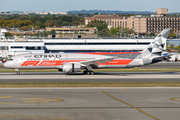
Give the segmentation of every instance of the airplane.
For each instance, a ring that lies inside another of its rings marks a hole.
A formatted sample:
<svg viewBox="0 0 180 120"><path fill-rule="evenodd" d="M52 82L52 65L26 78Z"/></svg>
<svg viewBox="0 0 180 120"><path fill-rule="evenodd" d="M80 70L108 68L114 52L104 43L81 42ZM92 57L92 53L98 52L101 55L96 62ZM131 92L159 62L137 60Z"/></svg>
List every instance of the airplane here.
<svg viewBox="0 0 180 120"><path fill-rule="evenodd" d="M19 69L59 69L57 70L62 71L65 73L71 73L80 72L81 70L82 69L86 69L82 72L85 74L93 74L95 73L91 70L93 69L108 68L129 68L142 66L147 65L166 60L168 60L172 54L163 51L163 50L166 45L166 40L169 34L170 30L171 29L164 29L142 52L94 52L68 53L57 53L29 54L25 54L14 56L8 59L6 63L4 63L4 67L10 68L14 68L16 72L16 74L20 74Z"/></svg>

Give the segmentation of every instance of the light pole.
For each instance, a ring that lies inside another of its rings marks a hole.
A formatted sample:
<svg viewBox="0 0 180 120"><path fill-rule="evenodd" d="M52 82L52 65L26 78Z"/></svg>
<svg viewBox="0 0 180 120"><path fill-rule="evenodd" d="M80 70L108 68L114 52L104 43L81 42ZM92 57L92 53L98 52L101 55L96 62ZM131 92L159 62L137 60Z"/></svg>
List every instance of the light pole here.
<svg viewBox="0 0 180 120"><path fill-rule="evenodd" d="M117 37L118 39L119 32L116 32Z"/></svg>
<svg viewBox="0 0 180 120"><path fill-rule="evenodd" d="M150 38L150 34L151 34L149 31L149 36Z"/></svg>
<svg viewBox="0 0 180 120"><path fill-rule="evenodd" d="M23 38L25 38L25 33L24 31Z"/></svg>
<svg viewBox="0 0 180 120"><path fill-rule="evenodd" d="M135 38L134 32L135 34L135 29L133 27L132 31L133 29L133 38Z"/></svg>

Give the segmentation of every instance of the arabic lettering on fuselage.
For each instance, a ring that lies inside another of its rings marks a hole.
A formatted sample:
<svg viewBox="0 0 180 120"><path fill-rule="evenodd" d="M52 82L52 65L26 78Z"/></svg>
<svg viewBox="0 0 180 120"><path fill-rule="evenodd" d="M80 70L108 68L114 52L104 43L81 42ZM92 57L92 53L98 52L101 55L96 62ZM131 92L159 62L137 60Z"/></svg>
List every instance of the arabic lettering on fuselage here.
<svg viewBox="0 0 180 120"><path fill-rule="evenodd" d="M34 55L34 58L61 58L61 55L57 54L49 54L45 55Z"/></svg>

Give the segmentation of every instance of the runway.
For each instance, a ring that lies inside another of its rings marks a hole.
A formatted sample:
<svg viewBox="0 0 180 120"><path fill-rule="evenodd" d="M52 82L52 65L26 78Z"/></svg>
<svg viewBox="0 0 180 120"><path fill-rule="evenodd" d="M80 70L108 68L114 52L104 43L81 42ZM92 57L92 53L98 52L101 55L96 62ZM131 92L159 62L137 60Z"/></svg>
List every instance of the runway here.
<svg viewBox="0 0 180 120"><path fill-rule="evenodd" d="M123 119L130 120L178 120L180 117L180 96L179 92L180 88L120 88L92 88L74 89L76 88L52 89L0 89L0 119L7 120L11 119L12 120L60 120L125 120Z"/></svg>
<svg viewBox="0 0 180 120"><path fill-rule="evenodd" d="M43 82L180 82L180 72L97 72L93 75L84 75L81 73L68 74L68 75L61 72L23 72L19 75L15 75L17 74L14 72L9 72L5 73L0 73L0 82Z"/></svg>
<svg viewBox="0 0 180 120"><path fill-rule="evenodd" d="M5 73L6 72L1 72L0 75L0 82L180 82L180 72L95 72L95 75L84 75L81 73L69 74L65 74L61 72L21 72L21 75L16 75L15 72L11 72ZM143 66L139 68L147 69L148 68L153 69L160 68L158 69L175 68L180 68L180 63L178 62L160 62L162 63L151 64L153 65ZM0 69L6 69L2 66L0 66Z"/></svg>
<svg viewBox="0 0 180 120"><path fill-rule="evenodd" d="M5 120L73 120L161 120L178 120L180 117L180 93L179 95L180 87L169 88L159 88L155 87L151 88L150 87L146 88L126 87L114 87L110 88L106 87L102 88L64 88L38 88L34 89L28 88L8 88L0 88L0 119ZM96 72L95 75L83 75L82 73L70 74L65 74L61 72L21 72L21 75L18 75L14 72L0 72L0 83L7 82L13 82L11 83L20 82L87 82L180 82L180 72ZM172 63L173 67L179 67L179 64ZM162 64L158 67L168 67Z"/></svg>

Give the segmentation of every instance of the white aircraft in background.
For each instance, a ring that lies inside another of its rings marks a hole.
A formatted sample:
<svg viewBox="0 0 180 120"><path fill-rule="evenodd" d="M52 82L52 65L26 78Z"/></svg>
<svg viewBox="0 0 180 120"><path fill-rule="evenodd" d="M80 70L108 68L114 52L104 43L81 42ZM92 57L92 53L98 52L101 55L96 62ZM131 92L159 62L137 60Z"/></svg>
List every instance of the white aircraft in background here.
<svg viewBox="0 0 180 120"><path fill-rule="evenodd" d="M94 52L70 53L54 53L34 54L30 54L18 55L11 58L4 64L5 67L10 68L14 68L17 72L17 74L20 74L19 69L57 69L61 70L65 73L81 72L81 69L87 69L82 73L87 74L93 74L95 73L91 70L93 69L104 68L125 68L141 66L150 64L158 62L169 59L172 54L166 52L164 54L163 49L166 45L166 40L170 31L170 29L164 29L150 44L148 47L141 52Z"/></svg>

